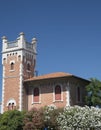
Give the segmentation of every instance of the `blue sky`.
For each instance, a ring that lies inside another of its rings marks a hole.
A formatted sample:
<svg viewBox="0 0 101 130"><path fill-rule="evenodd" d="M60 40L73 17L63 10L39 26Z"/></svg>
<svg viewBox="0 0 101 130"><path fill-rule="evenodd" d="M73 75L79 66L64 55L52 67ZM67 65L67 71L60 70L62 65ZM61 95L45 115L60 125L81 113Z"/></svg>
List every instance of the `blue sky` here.
<svg viewBox="0 0 101 130"><path fill-rule="evenodd" d="M20 32L24 32L27 40L30 42L33 37L36 37L38 41L37 49L38 53L37 58L37 65L36 69L38 70L39 75L48 73L57 72L65 72L73 74L80 77L88 79L92 77L101 80L101 0L8 0L10 1L4 0L0 0L0 37L7 36L8 40L11 41L16 40ZM2 66L0 63L0 72L2 76ZM0 50L2 47L2 42L0 38ZM0 76L0 80L3 78Z"/></svg>

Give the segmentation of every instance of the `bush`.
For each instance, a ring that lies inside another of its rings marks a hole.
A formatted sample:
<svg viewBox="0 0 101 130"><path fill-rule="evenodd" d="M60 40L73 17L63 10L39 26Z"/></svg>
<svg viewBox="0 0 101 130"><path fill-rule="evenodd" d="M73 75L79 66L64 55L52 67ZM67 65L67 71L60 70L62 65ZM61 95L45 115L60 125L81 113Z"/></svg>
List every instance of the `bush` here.
<svg viewBox="0 0 101 130"><path fill-rule="evenodd" d="M57 118L60 112L64 111L63 110L62 108L57 109L53 106L49 106L39 109L34 108L30 111L26 113L24 120L24 125L23 129L26 130L38 130L42 129L44 130L44 128L48 128L48 130L55 129L53 130L58 130L58 127Z"/></svg>
<svg viewBox="0 0 101 130"><path fill-rule="evenodd" d="M65 130L69 129L67 130L75 129L75 130L79 128L80 129L82 130L90 128L91 130L95 129L93 130L97 129L98 130L98 128L101 129L101 109L93 107L91 107L91 108L87 106L83 107L77 106L73 106L75 107L67 107L65 108L63 113L60 113L60 114L57 119L58 122L60 126L60 129Z"/></svg>
<svg viewBox="0 0 101 130"><path fill-rule="evenodd" d="M26 113L24 119L24 125L23 130L38 130L42 128L44 128L44 124L43 113L43 109L39 109L33 108L33 109Z"/></svg>
<svg viewBox="0 0 101 130"><path fill-rule="evenodd" d="M8 111L3 113L0 118L0 130L23 130L23 124L24 112L21 112L17 110L12 110L14 111Z"/></svg>
<svg viewBox="0 0 101 130"><path fill-rule="evenodd" d="M57 108L54 106L47 106L46 108L45 106L44 115L44 124L47 129L48 127L48 130L54 129L52 130L58 130L58 125L57 118L59 114L59 113L63 111L63 108Z"/></svg>

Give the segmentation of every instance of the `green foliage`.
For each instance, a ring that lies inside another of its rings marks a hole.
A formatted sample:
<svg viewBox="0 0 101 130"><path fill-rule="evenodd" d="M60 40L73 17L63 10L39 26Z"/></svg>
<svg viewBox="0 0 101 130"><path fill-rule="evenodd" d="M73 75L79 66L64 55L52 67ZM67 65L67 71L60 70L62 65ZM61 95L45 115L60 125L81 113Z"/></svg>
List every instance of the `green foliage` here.
<svg viewBox="0 0 101 130"><path fill-rule="evenodd" d="M23 124L24 112L21 112L17 110L12 110L14 111L10 111L4 112L0 118L0 130L23 130L22 127L23 129Z"/></svg>
<svg viewBox="0 0 101 130"><path fill-rule="evenodd" d="M0 115L0 130L44 130L45 127L49 129L47 130L78 130L76 129L83 130L87 130L88 128L91 130L100 130L101 128L101 109L95 107L91 107L85 106L86 107L74 106L69 106L64 108L56 108L56 107L53 105L38 109L34 108L26 113L18 111L17 110L4 112L4 113Z"/></svg>
<svg viewBox="0 0 101 130"><path fill-rule="evenodd" d="M100 81L96 79L92 78L89 80L91 80L90 84L86 86L87 95L86 98L86 102L88 106L96 106L94 107L98 106L101 107L101 81Z"/></svg>

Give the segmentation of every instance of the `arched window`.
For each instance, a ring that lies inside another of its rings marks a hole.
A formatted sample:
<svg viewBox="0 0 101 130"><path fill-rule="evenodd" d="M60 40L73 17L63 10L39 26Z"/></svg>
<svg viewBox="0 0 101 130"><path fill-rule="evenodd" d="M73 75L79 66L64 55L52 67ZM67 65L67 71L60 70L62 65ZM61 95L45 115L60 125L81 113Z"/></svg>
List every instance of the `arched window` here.
<svg viewBox="0 0 101 130"><path fill-rule="evenodd" d="M14 99L12 99L8 101L7 106L8 110L12 110L16 109L16 103Z"/></svg>
<svg viewBox="0 0 101 130"><path fill-rule="evenodd" d="M29 63L27 65L27 70L30 71L31 69L31 67Z"/></svg>
<svg viewBox="0 0 101 130"><path fill-rule="evenodd" d="M33 102L39 102L39 88L34 88L33 97Z"/></svg>
<svg viewBox="0 0 101 130"><path fill-rule="evenodd" d="M9 103L8 106L8 110L11 110L12 106L11 108L11 103Z"/></svg>
<svg viewBox="0 0 101 130"><path fill-rule="evenodd" d="M77 87L77 101L80 102L81 100L81 96L80 87Z"/></svg>
<svg viewBox="0 0 101 130"><path fill-rule="evenodd" d="M12 110L16 109L15 108L15 104L13 102L12 104Z"/></svg>
<svg viewBox="0 0 101 130"><path fill-rule="evenodd" d="M34 58L34 70L36 65L36 60Z"/></svg>
<svg viewBox="0 0 101 130"><path fill-rule="evenodd" d="M8 110L14 110L16 108L14 103L9 103L8 106Z"/></svg>
<svg viewBox="0 0 101 130"><path fill-rule="evenodd" d="M11 70L14 70L14 63L12 61L11 66Z"/></svg>
<svg viewBox="0 0 101 130"><path fill-rule="evenodd" d="M61 89L60 85L57 85L55 88L55 100L61 100Z"/></svg>

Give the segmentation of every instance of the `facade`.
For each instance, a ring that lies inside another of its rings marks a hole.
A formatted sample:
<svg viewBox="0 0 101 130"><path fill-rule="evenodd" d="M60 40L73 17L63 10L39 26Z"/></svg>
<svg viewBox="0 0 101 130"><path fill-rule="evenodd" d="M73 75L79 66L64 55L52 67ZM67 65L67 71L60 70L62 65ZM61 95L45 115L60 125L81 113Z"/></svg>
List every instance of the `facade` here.
<svg viewBox="0 0 101 130"><path fill-rule="evenodd" d="M85 91L85 86L90 82L88 81L83 79L75 76L71 74L60 72L56 72L58 73L53 73L40 76L36 77L33 77L24 81L24 85L27 95L25 99L28 104L25 104L25 108L28 110L29 110L33 107L39 108L42 107L49 105L55 105L57 107L61 107L77 105L83 106L85 102L84 103Z"/></svg>
<svg viewBox="0 0 101 130"><path fill-rule="evenodd" d="M36 48L37 41L36 38L33 38L31 43L30 43L26 41L24 33L22 32L16 40L16 41L9 42L6 37L2 37L2 42L3 46L2 51L2 63L3 67L2 88L2 113L5 111L14 109L23 110L29 110L33 107L39 108L45 106L50 105L54 105L57 107L63 107L71 105L84 105L85 87L89 82L89 81L73 75L71 74L60 72L48 74L40 76L36 76L34 75L35 71L36 55L37 55Z"/></svg>

